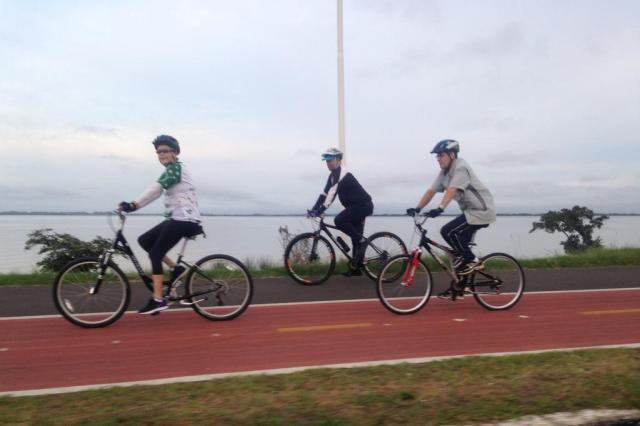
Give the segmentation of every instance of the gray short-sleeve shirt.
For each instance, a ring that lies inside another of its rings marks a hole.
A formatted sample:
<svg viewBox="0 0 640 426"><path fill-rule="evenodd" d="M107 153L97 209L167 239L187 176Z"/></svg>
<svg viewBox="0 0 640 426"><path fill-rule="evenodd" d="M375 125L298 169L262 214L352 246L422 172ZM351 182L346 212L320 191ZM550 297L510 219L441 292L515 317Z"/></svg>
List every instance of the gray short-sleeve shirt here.
<svg viewBox="0 0 640 426"><path fill-rule="evenodd" d="M439 174L433 183L431 189L436 192L444 192L447 188L452 187L459 189L455 197L466 219L467 223L475 225L479 225L490 224L496 220L496 212L493 197L488 189L477 177L466 161L461 158L456 158L448 171L441 170Z"/></svg>

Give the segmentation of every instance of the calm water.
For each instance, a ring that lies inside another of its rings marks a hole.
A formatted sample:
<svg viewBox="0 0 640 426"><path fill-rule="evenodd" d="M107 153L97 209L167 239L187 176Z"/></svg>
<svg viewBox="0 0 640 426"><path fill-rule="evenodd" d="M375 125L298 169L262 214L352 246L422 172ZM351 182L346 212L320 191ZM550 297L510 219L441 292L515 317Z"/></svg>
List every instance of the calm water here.
<svg viewBox="0 0 640 426"><path fill-rule="evenodd" d="M301 217L203 217L203 224L208 237L191 242L187 250L187 257L194 260L209 253L226 253L245 261L267 259L277 262L281 261L283 251L278 230L280 226L287 226L290 232L297 233L313 230L311 221ZM0 216L0 272L29 272L35 270L39 256L36 249L24 250L27 233L40 228L47 227L59 233L69 233L83 240L89 240L98 235L109 238L113 235L106 216ZM564 237L560 234L550 234L540 231L530 234L531 223L539 218L532 216L521 217L501 217L487 229L480 230L476 237L476 254L503 251L520 258L545 256L563 252L560 243ZM595 234L602 238L606 246L619 247L629 246L640 247L640 216L615 216L606 221L604 227ZM415 246L418 240L414 235L412 221L406 217L372 217L367 220L366 234L386 230L398 234L410 248ZM143 216L131 216L127 222L124 232L144 266L147 262L146 254L137 246L136 237L160 221L161 217ZM428 228L433 239L440 241L439 228L451 218L436 218Z"/></svg>

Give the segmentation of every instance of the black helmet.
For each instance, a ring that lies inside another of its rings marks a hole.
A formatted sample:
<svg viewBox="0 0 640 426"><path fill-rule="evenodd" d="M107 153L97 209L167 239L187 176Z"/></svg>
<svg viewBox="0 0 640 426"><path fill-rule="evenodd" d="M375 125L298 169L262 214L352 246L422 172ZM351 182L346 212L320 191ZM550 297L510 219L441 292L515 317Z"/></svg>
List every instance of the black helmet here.
<svg viewBox="0 0 640 426"><path fill-rule="evenodd" d="M178 154L180 153L180 147L178 141L174 137L167 135L160 135L155 138L152 143L157 150L159 145L166 145L170 147Z"/></svg>
<svg viewBox="0 0 640 426"><path fill-rule="evenodd" d="M445 152L453 152L457 154L460 148L458 141L450 139L442 140L435 145L431 152L433 154L439 154Z"/></svg>

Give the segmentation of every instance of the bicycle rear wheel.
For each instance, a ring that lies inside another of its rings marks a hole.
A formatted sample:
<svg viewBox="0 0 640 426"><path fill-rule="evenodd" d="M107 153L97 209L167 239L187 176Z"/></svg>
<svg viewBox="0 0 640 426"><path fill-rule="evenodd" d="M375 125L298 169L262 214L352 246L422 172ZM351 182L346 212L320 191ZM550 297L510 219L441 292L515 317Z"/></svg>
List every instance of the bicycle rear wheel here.
<svg viewBox="0 0 640 426"><path fill-rule="evenodd" d="M103 272L99 257L86 257L77 259L69 263L60 272L53 283L53 297L56 308L65 319L76 325L87 328L93 328L104 327L111 324L120 318L127 308L130 300L130 287L126 276L113 262L109 262Z"/></svg>
<svg viewBox="0 0 640 426"><path fill-rule="evenodd" d="M403 254L407 254L406 246L400 237L390 232L379 232L369 236L369 243L366 248L363 260L364 270L365 274L372 280L377 281L379 274L386 263L391 257Z"/></svg>
<svg viewBox="0 0 640 426"><path fill-rule="evenodd" d="M433 282L431 273L426 264L420 259L415 269L413 279L406 279L405 275L411 265L412 255L398 255L390 259L382 269L377 282L377 294L384 307L396 314L411 314L417 312L427 304L432 292Z"/></svg>
<svg viewBox="0 0 640 426"><path fill-rule="evenodd" d="M480 305L489 310L506 310L511 308L517 304L523 294L525 286L525 276L522 268L515 258L507 254L501 253L492 253L480 259L485 267L481 270L474 272L470 280L470 288L473 293L475 299Z"/></svg>
<svg viewBox="0 0 640 426"><path fill-rule="evenodd" d="M250 273L240 261L230 256L221 254L213 254L198 260L186 278L186 288L192 308L200 315L210 320L230 320L237 317L245 311L251 302L253 291L253 282Z"/></svg>
<svg viewBox="0 0 640 426"><path fill-rule="evenodd" d="M296 236L287 246L284 256L284 264L288 274L298 283L306 285L317 285L322 283L328 279L335 269L336 259L335 252L329 241L325 237L312 233L306 233Z"/></svg>

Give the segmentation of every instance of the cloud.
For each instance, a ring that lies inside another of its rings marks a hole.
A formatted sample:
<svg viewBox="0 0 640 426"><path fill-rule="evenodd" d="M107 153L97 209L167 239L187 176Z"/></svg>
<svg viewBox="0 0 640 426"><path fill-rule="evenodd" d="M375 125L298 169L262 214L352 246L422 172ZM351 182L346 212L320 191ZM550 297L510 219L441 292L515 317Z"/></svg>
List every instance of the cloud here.
<svg viewBox="0 0 640 426"><path fill-rule="evenodd" d="M336 32L336 3L242 0L234 2L160 2L150 9L145 3L10 2L3 6L4 24L0 30L0 53L6 60L0 71L0 139L3 147L0 169L3 192L15 187L29 195L10 201L16 209L105 209L122 197L135 196L162 172L149 143L160 132L175 135L184 147L182 157L199 184L203 209L250 212L296 210L312 202L328 175L318 156L326 147L337 145ZM553 3L549 2L375 1L344 2L347 165L373 195L377 213L419 198L439 170L428 152L438 139L449 137L461 140L463 156L495 194L499 209L541 209L579 202L608 205L607 209L640 210L635 195L640 187L637 169L640 104L640 55L635 17L640 13L640 2L620 2L613 8L596 1Z"/></svg>

